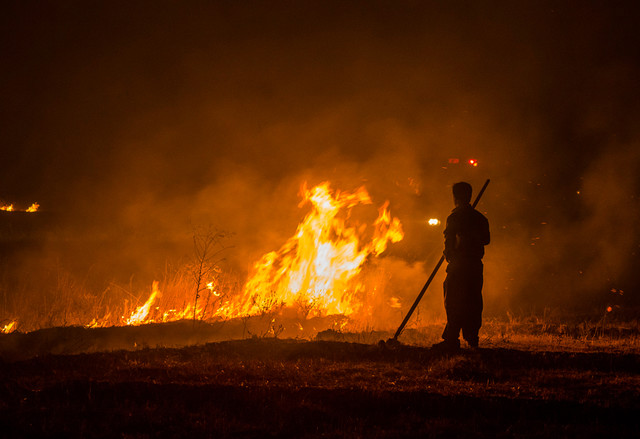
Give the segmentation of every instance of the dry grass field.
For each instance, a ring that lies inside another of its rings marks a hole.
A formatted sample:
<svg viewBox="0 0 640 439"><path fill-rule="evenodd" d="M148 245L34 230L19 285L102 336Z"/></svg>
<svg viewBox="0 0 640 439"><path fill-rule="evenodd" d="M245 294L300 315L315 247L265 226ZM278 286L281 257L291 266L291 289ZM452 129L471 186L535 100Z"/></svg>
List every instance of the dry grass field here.
<svg viewBox="0 0 640 439"><path fill-rule="evenodd" d="M480 349L441 353L427 347L437 339L439 327L407 331L397 349L376 344L389 333L343 333L331 330L322 332L312 340L281 339L269 337L203 343L205 331L182 347L165 347L194 329L192 322L136 327L95 329L59 328L25 334L14 333L0 337L0 430L6 438L34 437L133 438L168 437L338 437L387 438L406 437L557 438L636 437L640 427L640 348L637 324L607 326L539 326L533 321L486 322ZM96 341L108 334L119 341L109 347ZM170 333L174 334L164 345L158 340ZM124 349L127 340L136 344ZM21 356L15 346L24 347Z"/></svg>

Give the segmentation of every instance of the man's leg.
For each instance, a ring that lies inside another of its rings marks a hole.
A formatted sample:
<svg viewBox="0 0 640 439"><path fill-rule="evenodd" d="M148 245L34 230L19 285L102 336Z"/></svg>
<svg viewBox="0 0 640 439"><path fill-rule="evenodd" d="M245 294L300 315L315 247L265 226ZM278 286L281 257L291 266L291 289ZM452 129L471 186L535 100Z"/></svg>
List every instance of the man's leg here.
<svg viewBox="0 0 640 439"><path fill-rule="evenodd" d="M444 284L444 302L447 318L447 322L442 336L444 343L453 347L459 346L459 336L463 321L461 298L462 277L449 273L446 278Z"/></svg>
<svg viewBox="0 0 640 439"><path fill-rule="evenodd" d="M482 265L481 267L470 270L466 280L466 286L468 298L465 304L465 316L462 325L462 329L463 337L471 347L477 347L479 339L479 331L482 324L482 317L483 305L482 292L483 280Z"/></svg>

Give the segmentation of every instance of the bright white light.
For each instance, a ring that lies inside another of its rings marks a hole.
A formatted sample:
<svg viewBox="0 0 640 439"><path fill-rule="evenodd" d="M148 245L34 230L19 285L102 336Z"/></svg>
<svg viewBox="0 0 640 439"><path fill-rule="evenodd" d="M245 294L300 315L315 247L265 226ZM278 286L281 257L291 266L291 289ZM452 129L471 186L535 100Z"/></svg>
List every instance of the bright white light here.
<svg viewBox="0 0 640 439"><path fill-rule="evenodd" d="M431 226L436 226L440 224L440 222L439 220L435 218L432 218L428 220L428 224Z"/></svg>

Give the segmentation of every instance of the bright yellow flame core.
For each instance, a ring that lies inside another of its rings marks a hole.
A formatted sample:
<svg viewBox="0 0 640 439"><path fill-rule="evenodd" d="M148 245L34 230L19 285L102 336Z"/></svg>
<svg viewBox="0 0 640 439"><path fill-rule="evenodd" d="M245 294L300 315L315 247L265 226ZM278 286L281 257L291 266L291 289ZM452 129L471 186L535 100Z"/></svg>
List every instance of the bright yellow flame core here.
<svg viewBox="0 0 640 439"><path fill-rule="evenodd" d="M377 256L385 250L389 241L398 242L404 237L402 227L398 218L391 218L387 202L380 209L370 241L362 242L366 226L348 225L351 209L357 205L372 203L366 189L362 187L352 193L331 190L327 181L311 189L302 188L303 201L299 205L311 204L311 211L300 224L295 234L277 251L267 253L254 266L254 271L240 295L234 300L227 302L217 314L229 317L253 315L280 307L299 305L312 307L315 315L352 314L360 311L363 302L355 298L355 294L363 290L364 284L356 278L368 256Z"/></svg>
<svg viewBox="0 0 640 439"><path fill-rule="evenodd" d="M136 309L126 321L126 325L139 325L145 322L150 311L152 305L156 299L160 294L158 287L158 282L154 280L152 287L152 293L145 303L141 306Z"/></svg>
<svg viewBox="0 0 640 439"><path fill-rule="evenodd" d="M0 206L0 210L7 211L12 212L10 211L14 211L14 205L12 204L8 205L6 205Z"/></svg>

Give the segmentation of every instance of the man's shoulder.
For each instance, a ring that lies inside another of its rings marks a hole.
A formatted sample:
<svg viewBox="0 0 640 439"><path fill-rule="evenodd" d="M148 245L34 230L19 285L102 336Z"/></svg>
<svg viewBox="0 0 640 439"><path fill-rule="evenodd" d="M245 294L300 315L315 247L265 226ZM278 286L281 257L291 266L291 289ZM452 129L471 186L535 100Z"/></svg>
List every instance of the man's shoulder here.
<svg viewBox="0 0 640 439"><path fill-rule="evenodd" d="M470 205L455 208L447 218L447 222L456 222L460 221L462 222L473 221L477 221L488 222L487 218L480 212Z"/></svg>
<svg viewBox="0 0 640 439"><path fill-rule="evenodd" d="M479 211L474 208L473 210L473 214L478 218L480 218L486 220L487 220L486 216Z"/></svg>
<svg viewBox="0 0 640 439"><path fill-rule="evenodd" d="M469 216L474 215L475 209L471 205L467 204L468 205L459 206L452 210L449 216L449 218L454 218L458 217L460 218Z"/></svg>

